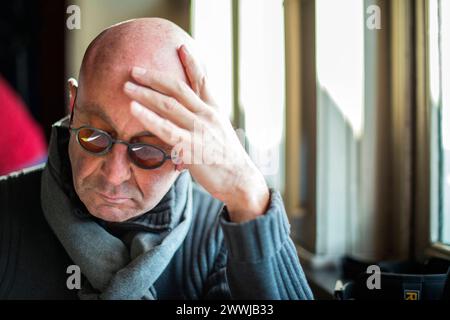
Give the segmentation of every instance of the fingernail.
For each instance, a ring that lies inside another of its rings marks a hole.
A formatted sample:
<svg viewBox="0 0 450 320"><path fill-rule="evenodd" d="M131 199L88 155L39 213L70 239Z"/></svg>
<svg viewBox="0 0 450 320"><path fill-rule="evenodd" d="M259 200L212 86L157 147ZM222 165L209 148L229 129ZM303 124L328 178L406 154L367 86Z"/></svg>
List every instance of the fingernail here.
<svg viewBox="0 0 450 320"><path fill-rule="evenodd" d="M131 92L136 91L138 87L133 83L128 81L125 84L125 89Z"/></svg>
<svg viewBox="0 0 450 320"><path fill-rule="evenodd" d="M144 110L144 107L142 105L135 101L132 101L131 104L131 111L133 115L137 116L141 115Z"/></svg>
<svg viewBox="0 0 450 320"><path fill-rule="evenodd" d="M137 76L141 76L145 74L146 72L147 71L143 68L139 67L133 67L132 72L133 75Z"/></svg>

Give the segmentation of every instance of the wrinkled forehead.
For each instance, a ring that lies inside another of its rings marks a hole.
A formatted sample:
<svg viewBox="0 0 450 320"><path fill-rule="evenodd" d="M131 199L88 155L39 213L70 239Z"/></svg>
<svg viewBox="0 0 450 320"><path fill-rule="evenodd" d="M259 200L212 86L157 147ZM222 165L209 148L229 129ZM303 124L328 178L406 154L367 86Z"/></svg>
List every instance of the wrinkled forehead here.
<svg viewBox="0 0 450 320"><path fill-rule="evenodd" d="M130 71L133 66L138 66L168 74L172 77L187 81L182 65L178 57L177 50L182 44L193 45L192 40L188 34L172 23L159 19L138 19L111 27L104 31L92 41L85 53L80 71L79 82L80 90L89 90L95 85L101 84L103 88L106 83L112 91L118 90L126 80L130 80Z"/></svg>
<svg viewBox="0 0 450 320"><path fill-rule="evenodd" d="M186 35L174 33L169 34L165 31L142 33L139 28L125 31L119 29L118 32L110 33L118 30L108 30L108 33L99 36L87 50L80 70L79 85L77 96L77 108L88 108L90 112L97 107L102 109L102 113L108 114L116 126L121 127L135 122L130 115L129 107L130 101L123 91L125 82L131 80L130 72L133 65L145 68L150 72L155 71L188 82L176 50L183 44L189 44L190 38Z"/></svg>
<svg viewBox="0 0 450 320"><path fill-rule="evenodd" d="M147 43L142 45L134 45L129 47L115 48L98 48L97 51L104 50L104 52L98 52L86 62L80 72L80 77L79 81L80 89L84 87L88 89L93 86L98 84L102 85L107 84L111 90L115 91L126 81L131 79L130 72L132 67L137 66L145 68L150 71L156 71L181 80L187 81L182 65L178 57L177 50L178 46L174 44L156 48Z"/></svg>

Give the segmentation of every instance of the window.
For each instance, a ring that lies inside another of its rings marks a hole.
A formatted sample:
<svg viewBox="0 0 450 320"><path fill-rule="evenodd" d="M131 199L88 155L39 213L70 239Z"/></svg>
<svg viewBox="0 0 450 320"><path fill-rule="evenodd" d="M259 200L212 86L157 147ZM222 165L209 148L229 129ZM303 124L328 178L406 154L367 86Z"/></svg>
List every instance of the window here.
<svg viewBox="0 0 450 320"><path fill-rule="evenodd" d="M429 67L431 106L433 115L431 129L432 127L432 158L431 162L432 170L432 189L431 193L432 201L431 242L438 242L450 245L450 73L444 70L450 70L450 1L432 0L429 4Z"/></svg>
<svg viewBox="0 0 450 320"><path fill-rule="evenodd" d="M316 0L316 19L317 73L320 92L326 93L334 103L339 112L351 128L353 135L357 137L361 135L363 124L364 54L364 10L362 1L354 0L337 1L333 0Z"/></svg>
<svg viewBox="0 0 450 320"><path fill-rule="evenodd" d="M300 79L301 95L299 105L301 121L299 151L300 190L298 199L292 194L288 203L292 208L301 207L292 218L294 227L293 232L300 247L314 254L300 253L314 264L326 264L335 262L337 257L348 255L366 260L401 259L408 255L409 227L409 176L411 123L409 116L411 112L409 82L410 44L408 36L411 16L409 3L400 1L393 2L348 0L303 0L300 7L300 39L299 44L301 55ZM368 23L372 5L379 7L380 28L371 28ZM288 131L290 137L294 127L290 124ZM288 181L293 166L289 165ZM296 108L289 103L289 110Z"/></svg>
<svg viewBox="0 0 450 320"><path fill-rule="evenodd" d="M337 1L333 0L316 0L316 51L317 85L317 201L317 253L336 255L355 250L355 243L358 238L354 226L360 224L361 214L351 214L358 204L358 163L360 159L358 146L360 138L363 134L364 98L364 1L354 0Z"/></svg>
<svg viewBox="0 0 450 320"><path fill-rule="evenodd" d="M284 79L285 75L284 52L284 13L282 0L261 1L257 0L194 0L192 4L192 27L193 35L199 45L202 57L206 62L207 72L219 105L228 113L236 128L244 130L247 147L250 156L264 175L269 185L283 192L283 167L285 90Z"/></svg>
<svg viewBox="0 0 450 320"><path fill-rule="evenodd" d="M284 79L284 41L283 0L266 1L254 0L241 0L239 4L239 88L240 95L239 100L245 120L245 130L249 145L249 154L266 178L271 186L283 191L282 167L282 143L284 135L284 108L285 104L284 97L285 84Z"/></svg>
<svg viewBox="0 0 450 320"><path fill-rule="evenodd" d="M232 102L233 100L232 90L233 82L232 72L233 68L232 49L232 33L231 0L196 0L192 2L192 33L201 55L202 60L205 64L207 69L207 73L215 99L224 113L229 115L232 120L233 114Z"/></svg>

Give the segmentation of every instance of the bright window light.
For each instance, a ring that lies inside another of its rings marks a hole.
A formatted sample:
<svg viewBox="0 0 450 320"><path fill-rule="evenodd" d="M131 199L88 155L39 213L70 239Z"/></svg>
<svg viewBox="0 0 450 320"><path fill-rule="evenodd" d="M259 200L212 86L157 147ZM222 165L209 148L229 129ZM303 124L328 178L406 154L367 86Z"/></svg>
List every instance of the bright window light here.
<svg viewBox="0 0 450 320"><path fill-rule="evenodd" d="M432 122L432 130L436 133L431 136L438 136L438 139L432 141L433 145L437 145L439 157L432 164L434 170L437 174L437 180L435 176L432 182L438 192L438 198L439 204L433 212L433 220L431 221L432 229L432 240L450 244L450 74L448 71L450 67L450 1L444 0L429 0L429 66L431 101L433 110L438 110L439 117L437 117L439 124Z"/></svg>
<svg viewBox="0 0 450 320"><path fill-rule="evenodd" d="M282 143L284 131L285 83L284 38L284 12L282 0L263 1L259 0L240 0L239 5L239 45L240 103L245 113L245 132L250 145L249 152L256 164L266 177L273 176L272 185L281 188L281 169L280 162Z"/></svg>
<svg viewBox="0 0 450 320"><path fill-rule="evenodd" d="M442 81L442 135L444 148L448 153L450 150L450 1L441 1L441 25L440 29L441 35L441 55L442 67L441 69ZM448 171L450 168L447 168Z"/></svg>
<svg viewBox="0 0 450 320"><path fill-rule="evenodd" d="M441 123L441 134L443 158L443 171L444 177L447 177L447 181L450 181L450 71L450 1L446 0L440 0L440 7L441 20L440 31L440 37L441 43L440 47L441 53L441 80L442 100ZM444 201L442 219L442 242L450 244L450 183L445 183L443 188L444 196Z"/></svg>
<svg viewBox="0 0 450 320"><path fill-rule="evenodd" d="M222 111L229 115L231 119L233 115L232 101L233 97L232 90L233 83L232 76L232 19L231 0L194 0L192 3L192 32L197 44L202 59L206 66L209 79L215 99Z"/></svg>
<svg viewBox="0 0 450 320"><path fill-rule="evenodd" d="M328 93L351 126L356 137L361 135L363 127L364 73L364 1L358 0L316 0L316 45L318 82L322 90Z"/></svg>

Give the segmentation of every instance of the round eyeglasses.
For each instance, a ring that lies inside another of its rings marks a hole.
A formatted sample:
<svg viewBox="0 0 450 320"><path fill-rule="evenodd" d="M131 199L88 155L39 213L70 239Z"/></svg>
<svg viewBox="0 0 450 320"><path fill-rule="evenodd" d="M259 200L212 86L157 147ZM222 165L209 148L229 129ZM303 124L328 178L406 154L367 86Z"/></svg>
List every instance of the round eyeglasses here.
<svg viewBox="0 0 450 320"><path fill-rule="evenodd" d="M110 134L102 130L87 126L83 126L78 128L69 128L70 131L75 133L77 141L82 148L89 153L100 156L109 152L114 144L123 144L127 146L128 156L135 165L143 169L155 169L163 165L165 161L172 158L162 149L153 145L145 143L131 143L121 140L112 138Z"/></svg>

